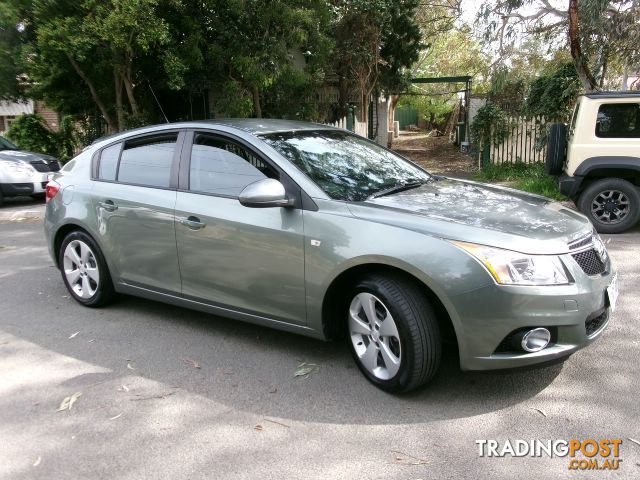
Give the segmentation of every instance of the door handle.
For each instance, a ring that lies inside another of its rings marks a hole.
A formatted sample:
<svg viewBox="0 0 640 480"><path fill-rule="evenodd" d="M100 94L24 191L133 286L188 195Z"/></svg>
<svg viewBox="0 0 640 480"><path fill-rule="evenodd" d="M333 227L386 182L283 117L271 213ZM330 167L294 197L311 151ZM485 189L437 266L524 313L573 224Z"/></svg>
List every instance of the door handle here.
<svg viewBox="0 0 640 480"><path fill-rule="evenodd" d="M202 222L201 222L199 218L194 216L188 216L190 217L180 219L180 223L184 225L193 230L198 230L204 228L206 224Z"/></svg>
<svg viewBox="0 0 640 480"><path fill-rule="evenodd" d="M105 210L109 212L113 212L117 210L118 206L114 204L114 202L110 200L106 200L103 202L99 202L98 205Z"/></svg>

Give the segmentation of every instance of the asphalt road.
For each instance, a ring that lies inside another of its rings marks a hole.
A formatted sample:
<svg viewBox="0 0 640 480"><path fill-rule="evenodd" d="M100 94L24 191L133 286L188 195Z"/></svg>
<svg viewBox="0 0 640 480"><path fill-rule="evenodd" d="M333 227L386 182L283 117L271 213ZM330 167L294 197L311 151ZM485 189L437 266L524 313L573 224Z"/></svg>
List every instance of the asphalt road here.
<svg viewBox="0 0 640 480"><path fill-rule="evenodd" d="M377 390L360 375L343 343L326 343L126 296L112 306L96 310L83 308L70 299L44 245L38 202L9 202L0 215L0 479L51 478L299 479L554 478L640 478L640 451L640 436L638 298L640 287L640 230L610 238L608 247L619 268L621 295L613 320L600 340L560 365L528 371L474 374L460 373L454 351L446 353L442 370L429 386L411 395L393 396ZM479 458L476 439L567 439L623 438L619 472L569 472L567 458ZM293 377L301 362L317 363L319 370L307 378ZM57 411L64 398L81 393L70 410ZM14 215L16 210L37 212L33 215Z"/></svg>

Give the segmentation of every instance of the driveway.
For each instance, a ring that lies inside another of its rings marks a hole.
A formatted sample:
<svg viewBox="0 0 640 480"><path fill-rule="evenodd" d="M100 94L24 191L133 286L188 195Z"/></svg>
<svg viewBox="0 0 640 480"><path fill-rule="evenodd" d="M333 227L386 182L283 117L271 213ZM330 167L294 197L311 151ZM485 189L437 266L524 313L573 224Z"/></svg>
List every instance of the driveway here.
<svg viewBox="0 0 640 480"><path fill-rule="evenodd" d="M122 297L115 305L101 309L85 309L70 299L47 253L40 219L0 220L0 479L60 478L283 479L406 479L447 478L458 479L535 477L540 478L631 478L640 476L640 440L638 296L640 289L640 230L606 239L620 272L621 294L614 318L599 341L559 365L528 371L472 374L459 372L455 350L446 352L442 370L428 387L403 397L385 394L368 383L354 366L345 344L322 342L131 297ZM622 438L619 472L569 472L567 458L479 458L476 439L565 439ZM317 364L319 369L306 377L293 376L302 362ZM57 411L67 397L77 398L70 408Z"/></svg>

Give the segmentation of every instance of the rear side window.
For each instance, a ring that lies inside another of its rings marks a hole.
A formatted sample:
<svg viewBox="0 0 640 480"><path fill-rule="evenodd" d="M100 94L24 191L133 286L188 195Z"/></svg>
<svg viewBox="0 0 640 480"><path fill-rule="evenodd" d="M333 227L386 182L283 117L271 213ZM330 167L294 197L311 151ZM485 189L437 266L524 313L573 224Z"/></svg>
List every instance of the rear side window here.
<svg viewBox="0 0 640 480"><path fill-rule="evenodd" d="M213 135L203 134L196 134L191 153L189 190L200 192L236 196L249 184L265 178L277 178L277 174L270 166L247 150L234 143Z"/></svg>
<svg viewBox="0 0 640 480"><path fill-rule="evenodd" d="M125 142L122 152L118 169L117 178L119 182L135 184L147 186L168 188L170 184L171 170L178 133L172 133L159 136L147 137L140 139L136 139Z"/></svg>
<svg viewBox="0 0 640 480"><path fill-rule="evenodd" d="M99 164L98 178L102 180L114 181L116 178L117 167L122 144L113 145L104 149L101 153Z"/></svg>
<svg viewBox="0 0 640 480"><path fill-rule="evenodd" d="M596 136L603 138L640 138L640 104L636 103L618 103L616 104L604 104L599 107L596 123Z"/></svg>

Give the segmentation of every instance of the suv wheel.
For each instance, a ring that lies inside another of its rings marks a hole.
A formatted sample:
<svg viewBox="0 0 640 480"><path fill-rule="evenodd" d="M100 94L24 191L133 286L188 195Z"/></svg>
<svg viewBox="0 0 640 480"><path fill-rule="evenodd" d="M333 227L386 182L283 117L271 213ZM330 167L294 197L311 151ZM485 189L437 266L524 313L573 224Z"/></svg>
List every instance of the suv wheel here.
<svg viewBox="0 0 640 480"><path fill-rule="evenodd" d="M412 283L403 278L372 275L359 282L352 294L348 314L349 344L354 358L359 368L372 383L384 390L394 392L408 391L423 385L433 377L439 367L441 355L441 342L439 328L432 307L419 289Z"/></svg>
<svg viewBox="0 0 640 480"><path fill-rule="evenodd" d="M580 211L588 216L598 232L603 233L621 233L633 227L640 217L640 195L636 187L626 180L615 178L609 178L597 181L590 185L583 191L578 200L577 205Z"/></svg>
<svg viewBox="0 0 640 480"><path fill-rule="evenodd" d="M110 275L102 253L93 239L87 234L81 231L76 231L67 235L63 241L59 253L59 264L63 280L69 292L76 301L88 307L98 307L107 303L114 297L114 291Z"/></svg>

